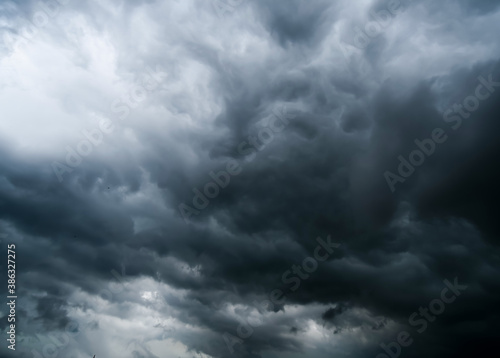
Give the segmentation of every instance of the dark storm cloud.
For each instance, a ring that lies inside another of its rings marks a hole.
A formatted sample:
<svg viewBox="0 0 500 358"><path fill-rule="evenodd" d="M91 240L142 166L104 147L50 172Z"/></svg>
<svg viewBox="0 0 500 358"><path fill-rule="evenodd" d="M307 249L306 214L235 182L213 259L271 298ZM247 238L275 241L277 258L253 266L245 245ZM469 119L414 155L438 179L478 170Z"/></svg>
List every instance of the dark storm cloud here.
<svg viewBox="0 0 500 358"><path fill-rule="evenodd" d="M45 324L49 324L53 326L46 326L46 329L51 330L55 328L64 328L69 322L67 316L67 311L62 307L65 305L65 301L62 300L55 297L49 297L43 297L38 300L36 309L38 313L38 317L34 319L41 319Z"/></svg>
<svg viewBox="0 0 500 358"><path fill-rule="evenodd" d="M443 118L445 111L474 92L481 76L500 80L498 47L492 40L498 32L498 2L413 2L362 50L353 46L356 29L374 20L369 10L382 11L389 5L383 0L364 5L352 2L283 2L245 1L222 21L209 4L189 2L135 2L121 7L108 3L70 4L59 16L73 19L78 29L70 28L51 41L77 47L74 37L85 45L73 57L87 59L64 73L77 75L69 87L60 77L53 80L68 92L58 100L76 117L92 112L110 116L110 104L128 88L118 91L107 88L96 98L72 97L73 88L91 88L78 71L96 68L93 57L108 51L118 75L109 82L127 81L144 72L144 67L161 65L169 75L160 89L135 108L125 122L113 119L118 129L61 184L51 171L52 152L28 153L5 133L1 148L0 212L2 240L15 241L19 252L19 285L26 334L34 335L40 330L60 333L74 320L78 322L80 334L70 346L87 355L95 348L101 354L117 354L121 343L135 347L134 356L162 356L151 351L157 340L173 348L180 341L190 354L201 353L214 357L247 357L288 356L293 352L318 357L332 356L373 357L383 352L378 344L396 341L399 330L411 331L416 341L402 353L408 356L459 357L476 352L473 346L488 347L493 343L500 299L497 213L499 89L494 92L455 131ZM243 168L205 209L185 222L177 209L181 202L191 203L193 191L211 181L210 172L224 169L228 160L237 160ZM387 171L397 172L398 156L408 157L416 147L415 140L428 139L435 128L442 128L449 138L392 193L383 174ZM418 336L407 317L439 296L444 282L456 278L469 288ZM293 290L282 274L314 253L318 238L329 235L342 246ZM240 143L261 130L277 110L286 107L292 115L286 128L261 150L255 149L251 161L237 150ZM277 287L287 294L285 303L265 308L260 303ZM142 348L132 343L140 330L148 344ZM227 332L235 339L232 353L223 337ZM110 341L116 329L126 342ZM75 125L75 131L92 126L90 121ZM87 41L92 35L103 41L99 46ZM242 337L239 326L252 332ZM54 31L49 25L43 39ZM67 104L85 102L74 109ZM104 46L109 39L113 51Z"/></svg>
<svg viewBox="0 0 500 358"><path fill-rule="evenodd" d="M258 14L263 17L263 24L265 24L270 34L278 41L280 45L285 47L298 45L307 47L320 41L325 32L324 28L330 25L331 21L335 19L334 10L335 6L326 1L319 1L312 3L307 3L300 1L293 0L289 2L277 2L270 4L262 0L254 2L258 9Z"/></svg>
<svg viewBox="0 0 500 358"><path fill-rule="evenodd" d="M345 305L339 304L339 305L333 308L330 308L322 314L322 319L327 320L332 320L337 316L344 312L346 308Z"/></svg>

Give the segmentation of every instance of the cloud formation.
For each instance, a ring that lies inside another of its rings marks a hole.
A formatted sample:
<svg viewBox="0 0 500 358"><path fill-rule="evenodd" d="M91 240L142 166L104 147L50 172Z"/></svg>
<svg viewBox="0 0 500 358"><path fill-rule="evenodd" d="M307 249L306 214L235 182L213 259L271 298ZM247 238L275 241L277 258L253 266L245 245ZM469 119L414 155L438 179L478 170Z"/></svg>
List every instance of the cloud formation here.
<svg viewBox="0 0 500 358"><path fill-rule="evenodd" d="M0 1L0 107L0 238L2 247L16 243L18 294L17 357L250 357L376 357L405 330L415 340L400 353L408 357L494 357L500 283L497 169L500 95L495 83L500 81L500 1L445 0L308 1L220 0L44 1ZM444 280L456 279L468 288L419 334L407 318L441 295ZM329 236L340 246L292 290L283 273L317 255L318 240ZM196 207L194 187L204 196L211 181L220 189L202 209ZM286 301L263 306L275 289L286 293ZM421 162L412 152L429 150L431 137L435 150ZM398 172L402 157L414 170L407 177ZM68 164L68 147L81 157L76 166ZM145 82L154 70L162 76L153 86ZM405 180L387 181L387 171ZM15 356L2 344L0 356ZM5 304L0 326L7 331ZM99 141L88 152L81 143ZM276 118L286 119L278 132ZM476 103L468 97L487 96ZM179 210L183 202L194 210Z"/></svg>

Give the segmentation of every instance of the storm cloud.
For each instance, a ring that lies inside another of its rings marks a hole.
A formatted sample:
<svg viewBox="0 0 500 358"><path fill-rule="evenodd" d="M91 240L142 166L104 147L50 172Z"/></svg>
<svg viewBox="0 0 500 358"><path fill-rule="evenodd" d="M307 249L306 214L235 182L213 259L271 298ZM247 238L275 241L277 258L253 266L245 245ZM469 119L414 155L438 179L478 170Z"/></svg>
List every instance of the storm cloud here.
<svg viewBox="0 0 500 358"><path fill-rule="evenodd" d="M39 1L0 1L0 107L0 239L5 259L8 244L16 245L16 351L0 346L1 357L262 357L345 357L364 358L497 356L500 286L499 173L500 93L500 1L350 0L180 0L94 1L44 0ZM2 305L1 328L7 332L8 305ZM1 259L2 271L7 277L7 260ZM7 297L7 278L0 290Z"/></svg>

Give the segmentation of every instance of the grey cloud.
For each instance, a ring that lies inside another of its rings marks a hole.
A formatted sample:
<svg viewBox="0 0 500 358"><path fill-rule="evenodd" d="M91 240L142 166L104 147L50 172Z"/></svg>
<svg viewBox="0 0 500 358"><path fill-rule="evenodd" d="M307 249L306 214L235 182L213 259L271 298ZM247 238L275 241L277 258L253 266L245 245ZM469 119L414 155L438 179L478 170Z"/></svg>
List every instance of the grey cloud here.
<svg viewBox="0 0 500 358"><path fill-rule="evenodd" d="M174 356L249 357L327 356L374 357L383 352L379 344L394 341L399 330L409 330L416 341L402 353L410 357L464 357L470 355L494 356L485 350L493 347L500 291L497 225L498 90L493 92L456 130L443 117L445 111L474 93L480 76L499 79L498 2L414 1L362 50L352 45L356 27L375 21L369 11L383 11L388 2L284 2L244 1L220 19L210 2L160 1L68 3L58 16L19 52L2 48L2 62L12 70L1 74L0 102L6 113L0 127L0 231L2 243L15 242L18 251L19 331L28 338L19 342L21 354L31 358L31 349L43 350L37 338L63 332L71 322L78 322L78 335L57 354L162 357L167 350ZM117 128L60 183L49 164L64 157L67 144L74 147L82 139L79 130L93 128L98 118L108 117ZM457 277L470 287L420 336L409 323L408 316L440 295L443 280ZM383 175L387 170L397 173L400 155L407 158L416 147L415 140L429 138L434 128L442 128L449 138L392 193ZM230 160L237 160L243 168L205 209L185 222L178 210L179 203L191 203L194 188L202 188ZM148 67L160 66L169 76L122 121L111 109L112 102L127 93ZM315 253L317 237L329 236L343 245L293 290L282 278L284 272ZM238 150L238 145L263 128L276 110L285 106L294 114L286 128L262 149L253 149L251 160ZM36 3L24 2L14 11L3 11L10 31L19 31L23 25L18 15L35 12ZM270 310L257 305L277 288L286 293L286 301ZM226 332L241 340L231 353L223 337ZM252 324L251 336L239 338L238 326ZM2 346L1 355L11 354Z"/></svg>

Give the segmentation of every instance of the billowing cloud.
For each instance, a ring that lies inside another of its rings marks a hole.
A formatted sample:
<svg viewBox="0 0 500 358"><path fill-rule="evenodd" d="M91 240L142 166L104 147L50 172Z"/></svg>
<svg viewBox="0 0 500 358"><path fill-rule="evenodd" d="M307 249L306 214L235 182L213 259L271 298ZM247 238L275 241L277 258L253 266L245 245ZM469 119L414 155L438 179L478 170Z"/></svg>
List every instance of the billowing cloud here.
<svg viewBox="0 0 500 358"><path fill-rule="evenodd" d="M0 143L0 237L6 258L8 243L16 246L16 352L2 344L1 356L34 357L281 357L466 357L472 355L493 357L500 286L498 211L498 117L500 89L500 2L404 0L356 1L275 1L253 0L89 1L46 0L13 2L1 0ZM9 328L7 304L3 306L1 327L6 333ZM6 280L1 293L8 295Z"/></svg>

